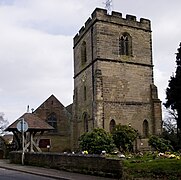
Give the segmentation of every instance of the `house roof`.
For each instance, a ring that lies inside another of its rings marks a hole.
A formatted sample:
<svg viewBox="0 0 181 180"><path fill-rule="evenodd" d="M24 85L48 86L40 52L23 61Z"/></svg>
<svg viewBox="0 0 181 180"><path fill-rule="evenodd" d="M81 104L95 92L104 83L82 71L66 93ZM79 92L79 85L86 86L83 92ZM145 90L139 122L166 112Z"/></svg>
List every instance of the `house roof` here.
<svg viewBox="0 0 181 180"><path fill-rule="evenodd" d="M31 113L26 113L24 114L8 127L7 127L5 131L18 131L17 128L17 123L21 120L19 119L24 118L24 121L26 121L28 125L28 130L26 131L42 131L53 130L54 128L44 121L37 116Z"/></svg>

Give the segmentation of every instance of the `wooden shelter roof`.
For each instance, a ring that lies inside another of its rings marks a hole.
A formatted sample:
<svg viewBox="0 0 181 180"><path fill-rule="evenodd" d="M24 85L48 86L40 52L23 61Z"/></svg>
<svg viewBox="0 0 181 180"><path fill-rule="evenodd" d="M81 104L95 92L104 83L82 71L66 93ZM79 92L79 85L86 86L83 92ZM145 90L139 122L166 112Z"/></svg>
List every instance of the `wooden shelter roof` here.
<svg viewBox="0 0 181 180"><path fill-rule="evenodd" d="M24 118L24 121L26 121L28 125L28 130L26 131L44 131L53 130L54 128L44 121L37 116L31 113L26 113L24 114L9 126L7 127L5 131L17 131L17 123L21 120L19 119Z"/></svg>

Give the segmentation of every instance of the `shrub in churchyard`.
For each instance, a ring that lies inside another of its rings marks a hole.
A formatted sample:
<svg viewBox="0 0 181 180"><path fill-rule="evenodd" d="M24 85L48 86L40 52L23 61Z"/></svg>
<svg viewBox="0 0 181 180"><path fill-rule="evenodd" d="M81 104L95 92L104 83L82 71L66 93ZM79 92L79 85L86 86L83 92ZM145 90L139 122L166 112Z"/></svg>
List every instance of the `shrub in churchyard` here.
<svg viewBox="0 0 181 180"><path fill-rule="evenodd" d="M112 135L104 130L105 129L98 128L96 128L89 132L85 132L79 139L80 143L79 144L81 150L84 151L88 151L89 154L101 154L102 151L106 151L106 153L108 153L112 152L115 147L112 137Z"/></svg>
<svg viewBox="0 0 181 180"><path fill-rule="evenodd" d="M159 137L155 135L152 135L149 139L149 140L148 142L151 147L160 152L164 152L163 153L167 151L172 151L173 149L173 148L170 143L170 141Z"/></svg>
<svg viewBox="0 0 181 180"><path fill-rule="evenodd" d="M125 152L129 151L133 151L133 143L138 136L138 132L133 128L130 126L124 125L118 124L120 125L116 125L113 129L111 133L112 133L113 139L116 146L119 150L119 151L123 151Z"/></svg>

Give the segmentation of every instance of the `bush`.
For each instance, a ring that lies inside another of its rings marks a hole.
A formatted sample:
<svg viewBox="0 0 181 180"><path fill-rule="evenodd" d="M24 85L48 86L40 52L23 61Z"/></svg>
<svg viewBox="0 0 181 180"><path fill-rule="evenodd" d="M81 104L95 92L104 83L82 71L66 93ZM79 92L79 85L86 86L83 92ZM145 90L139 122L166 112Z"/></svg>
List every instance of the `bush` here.
<svg viewBox="0 0 181 180"><path fill-rule="evenodd" d="M173 149L174 148L170 145L170 141L168 140L166 140L157 136L154 135L150 137L148 142L150 146L154 148L156 150L160 152L172 151Z"/></svg>
<svg viewBox="0 0 181 180"><path fill-rule="evenodd" d="M175 151L179 151L181 148L181 144L179 143L179 139L181 139L181 136L178 132L178 134L173 131L171 132L167 132L169 131L164 130L161 136L163 138L170 141L171 146L172 146Z"/></svg>
<svg viewBox="0 0 181 180"><path fill-rule="evenodd" d="M115 147L114 143L113 142L112 135L104 130L105 129L95 128L97 129L93 129L91 132L87 132L82 135L79 139L80 141L79 145L82 151L88 151L88 153L93 154L101 154L102 151L107 151L105 152L110 153Z"/></svg>
<svg viewBox="0 0 181 180"><path fill-rule="evenodd" d="M133 151L133 143L136 138L137 138L138 134L138 132L133 128L129 126L125 125L118 124L120 125L116 125L113 129L112 133L114 142L117 148L121 151L121 149L124 151Z"/></svg>

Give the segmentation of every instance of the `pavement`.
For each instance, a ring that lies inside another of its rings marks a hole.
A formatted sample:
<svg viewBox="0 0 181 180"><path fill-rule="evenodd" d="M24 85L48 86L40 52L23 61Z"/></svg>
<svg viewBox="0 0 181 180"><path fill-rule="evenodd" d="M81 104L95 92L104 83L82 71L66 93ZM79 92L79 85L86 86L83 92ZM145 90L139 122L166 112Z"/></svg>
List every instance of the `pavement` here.
<svg viewBox="0 0 181 180"><path fill-rule="evenodd" d="M13 164L7 159L0 159L0 168L8 169L9 170L13 170L26 173L42 176L51 178L55 179L64 180L115 180L117 179L101 177L97 176L87 175L78 173L74 173L60 170L53 169L40 167L32 166L23 165L19 164Z"/></svg>

